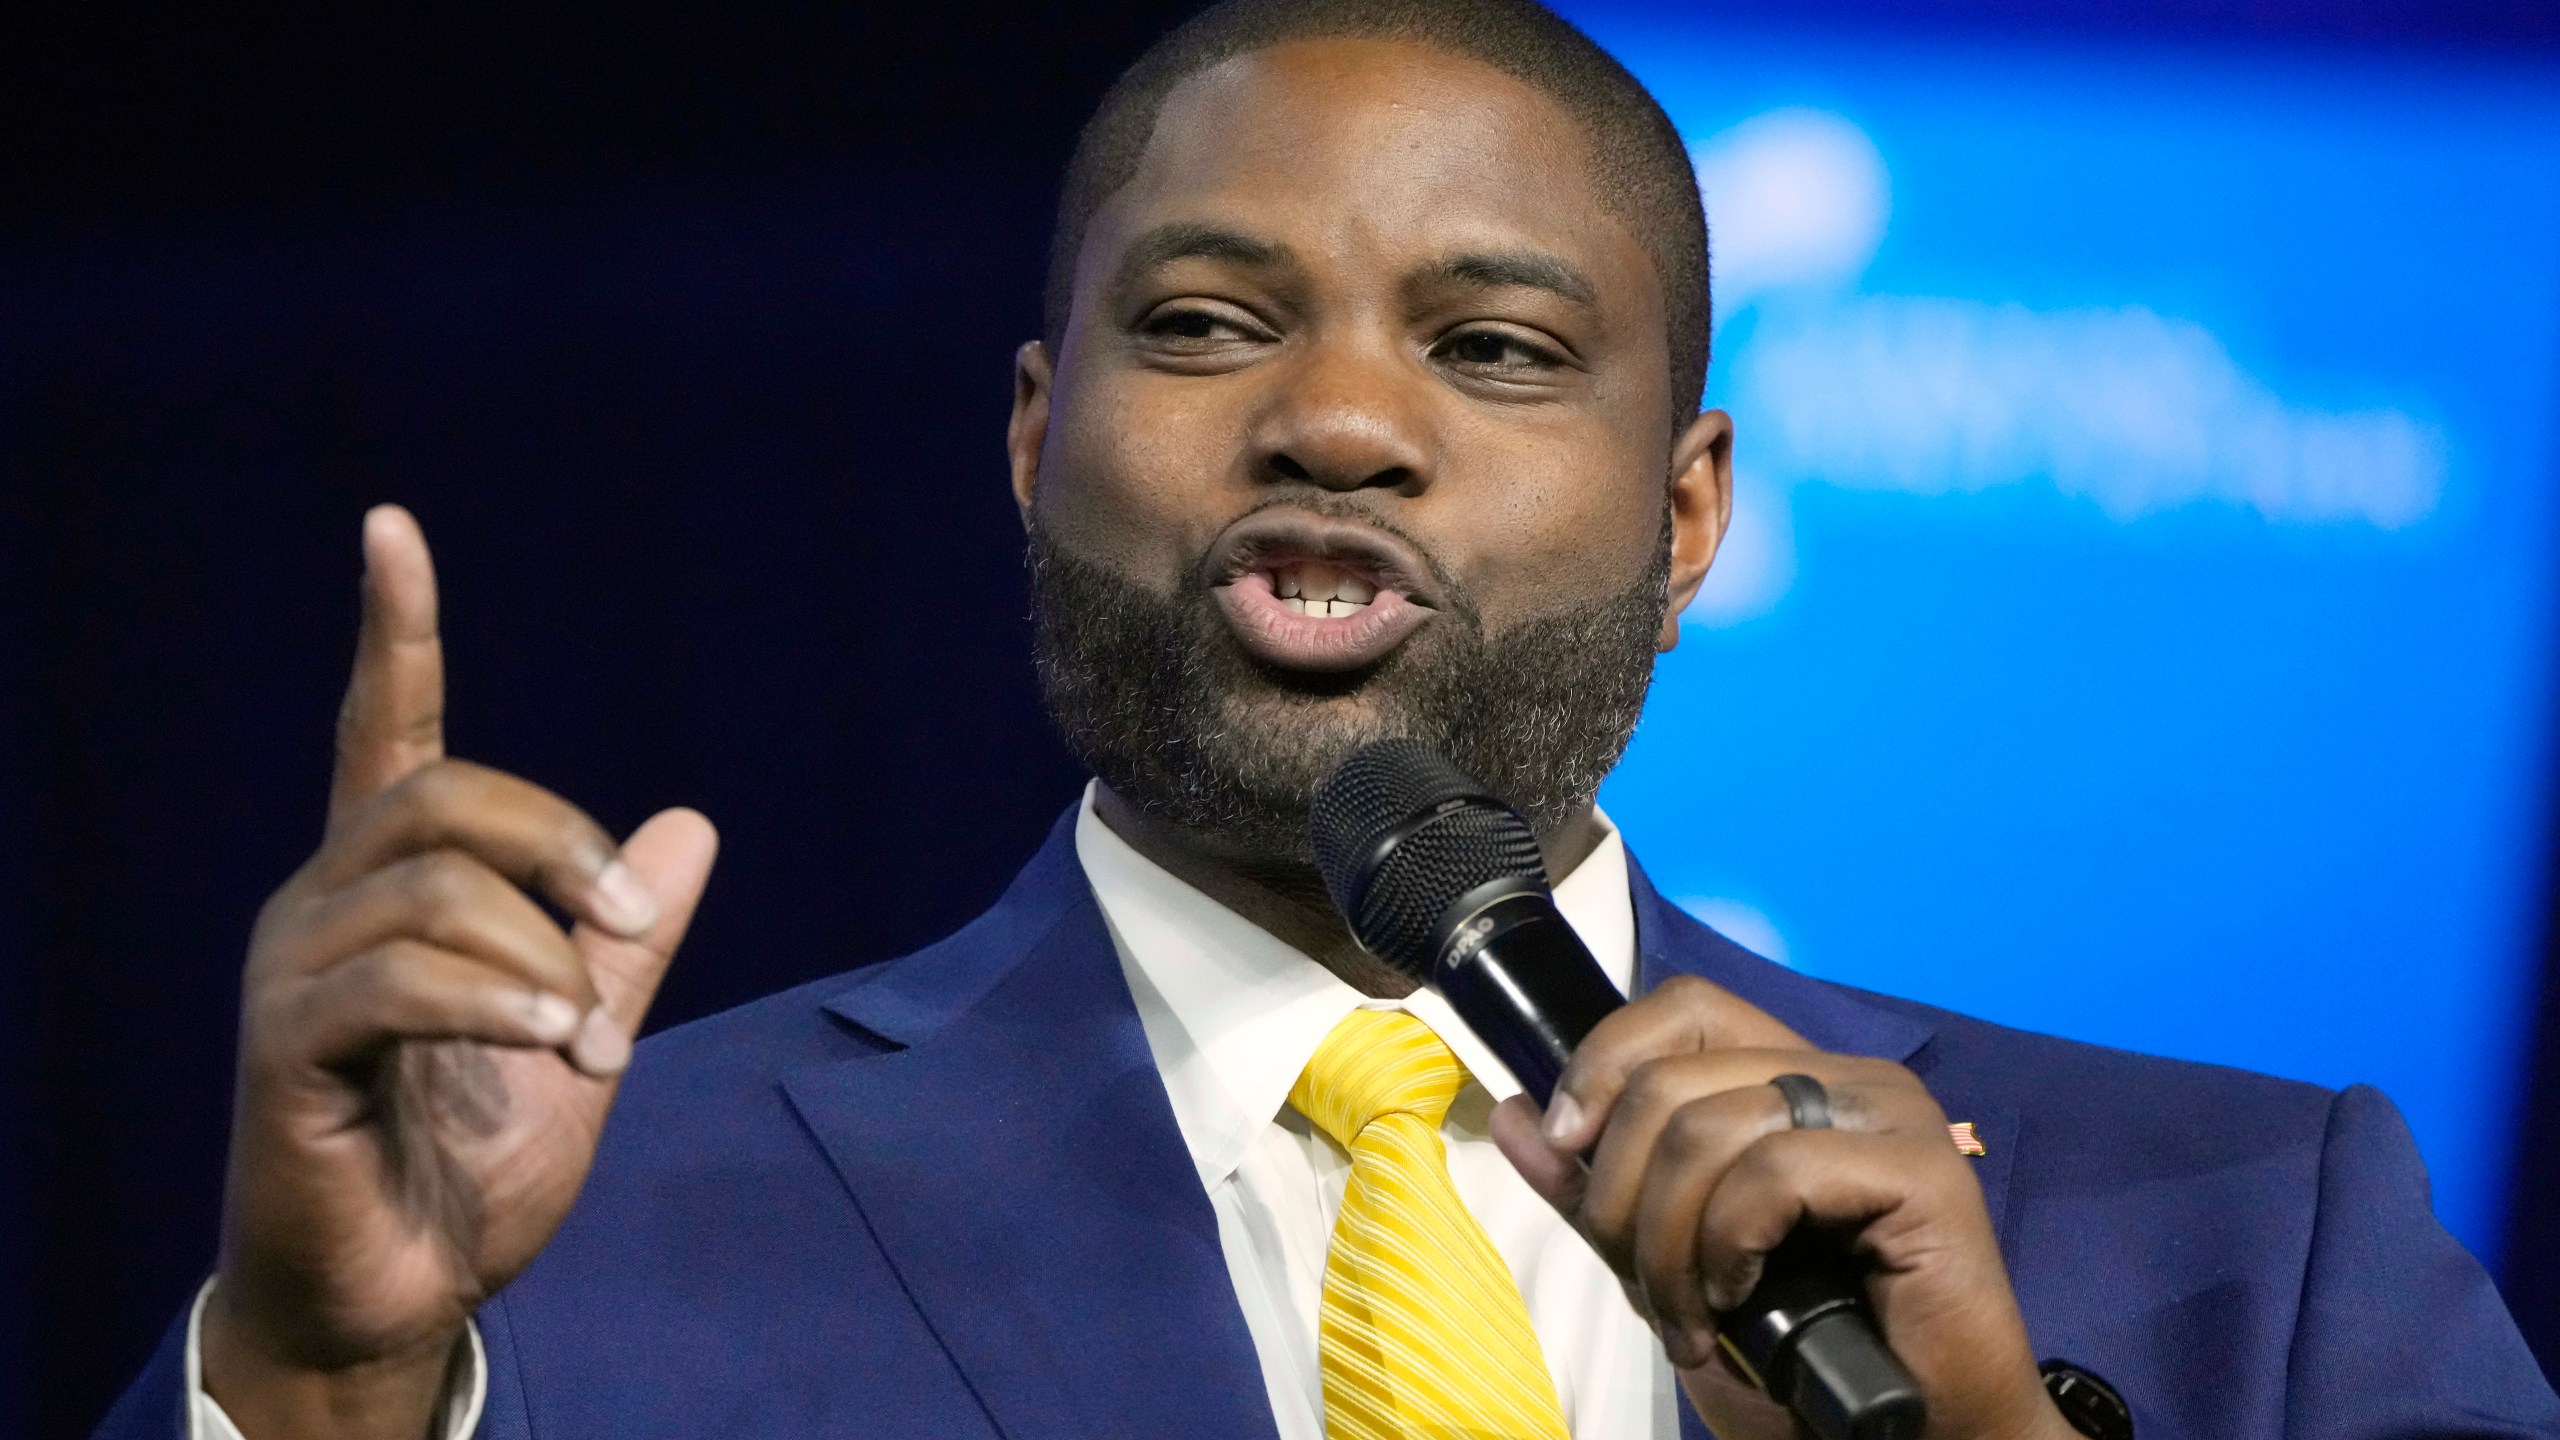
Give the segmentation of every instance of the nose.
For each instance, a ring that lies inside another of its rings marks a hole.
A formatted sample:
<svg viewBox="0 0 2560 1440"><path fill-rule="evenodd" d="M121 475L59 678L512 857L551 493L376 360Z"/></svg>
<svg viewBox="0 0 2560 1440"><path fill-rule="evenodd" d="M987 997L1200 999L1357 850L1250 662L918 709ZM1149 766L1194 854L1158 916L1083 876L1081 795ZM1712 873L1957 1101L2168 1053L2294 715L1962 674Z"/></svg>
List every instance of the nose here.
<svg viewBox="0 0 2560 1440"><path fill-rule="evenodd" d="M1435 447L1428 404L1416 385L1421 378L1398 355L1348 342L1312 343L1297 363L1285 370L1252 434L1250 458L1256 479L1266 484L1307 483L1336 493L1379 488L1409 497L1421 493L1432 481Z"/></svg>

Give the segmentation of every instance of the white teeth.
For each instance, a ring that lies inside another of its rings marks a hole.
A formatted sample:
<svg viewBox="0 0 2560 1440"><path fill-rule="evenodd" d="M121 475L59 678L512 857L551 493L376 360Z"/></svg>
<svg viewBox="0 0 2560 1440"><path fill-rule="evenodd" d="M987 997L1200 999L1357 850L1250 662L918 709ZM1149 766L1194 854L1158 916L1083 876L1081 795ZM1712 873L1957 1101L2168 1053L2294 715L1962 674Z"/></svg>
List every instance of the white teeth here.
<svg viewBox="0 0 2560 1440"><path fill-rule="evenodd" d="M1350 615L1376 599L1376 587L1353 573L1323 561L1300 561L1273 571L1273 593L1294 611L1316 617L1337 618Z"/></svg>
<svg viewBox="0 0 2560 1440"><path fill-rule="evenodd" d="M1299 596L1281 596L1280 602L1295 613L1317 618L1339 618L1348 617L1364 607L1361 603L1345 600L1310 599Z"/></svg>

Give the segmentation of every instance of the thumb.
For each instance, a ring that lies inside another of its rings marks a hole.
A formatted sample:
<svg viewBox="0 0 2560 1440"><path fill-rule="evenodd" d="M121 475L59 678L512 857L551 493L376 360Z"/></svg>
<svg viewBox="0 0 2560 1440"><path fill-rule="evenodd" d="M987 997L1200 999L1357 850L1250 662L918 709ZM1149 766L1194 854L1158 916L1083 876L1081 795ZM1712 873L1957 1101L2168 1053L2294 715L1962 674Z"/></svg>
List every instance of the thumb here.
<svg viewBox="0 0 2560 1440"><path fill-rule="evenodd" d="M582 922L572 933L605 1009L626 1035L636 1032L674 954L691 923L716 857L720 838L710 821L696 810L680 807L662 811L642 824L623 845L619 855L657 900L661 911L656 924L636 939L624 939Z"/></svg>

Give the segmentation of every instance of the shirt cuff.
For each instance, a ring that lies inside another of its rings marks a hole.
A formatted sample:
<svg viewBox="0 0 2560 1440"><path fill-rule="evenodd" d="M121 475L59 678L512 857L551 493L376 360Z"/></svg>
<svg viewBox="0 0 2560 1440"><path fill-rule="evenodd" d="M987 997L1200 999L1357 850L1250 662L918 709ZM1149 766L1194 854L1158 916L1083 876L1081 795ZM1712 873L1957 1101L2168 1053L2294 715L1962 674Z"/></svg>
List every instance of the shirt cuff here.
<svg viewBox="0 0 2560 1440"><path fill-rule="evenodd" d="M196 1295L188 1317L184 1357L187 1416L187 1440L245 1440L234 1423L203 1388L200 1338L203 1313L215 1282L209 1278ZM440 1405L439 1423L429 1431L447 1440L468 1440L479 1424L486 1400L487 1367L484 1347L475 1323L466 1319L467 1354L463 1365L453 1376Z"/></svg>

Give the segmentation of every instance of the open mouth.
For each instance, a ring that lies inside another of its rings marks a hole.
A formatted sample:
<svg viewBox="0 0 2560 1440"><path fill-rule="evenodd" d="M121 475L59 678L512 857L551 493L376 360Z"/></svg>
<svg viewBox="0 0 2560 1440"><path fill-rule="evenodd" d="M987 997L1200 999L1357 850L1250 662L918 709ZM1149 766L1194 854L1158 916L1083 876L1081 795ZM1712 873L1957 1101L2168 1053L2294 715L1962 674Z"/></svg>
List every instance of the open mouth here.
<svg viewBox="0 0 2560 1440"><path fill-rule="evenodd" d="M1215 592L1227 623L1250 654L1274 667L1338 673L1376 664L1434 615L1437 596L1427 564L1406 543L1374 527L1278 506L1250 515L1230 526L1209 555Z"/></svg>
<svg viewBox="0 0 2560 1440"><path fill-rule="evenodd" d="M1270 585L1279 601L1295 613L1319 619L1347 619L1373 602L1380 591L1372 580L1350 568L1325 561L1297 561L1275 566L1268 572Z"/></svg>

